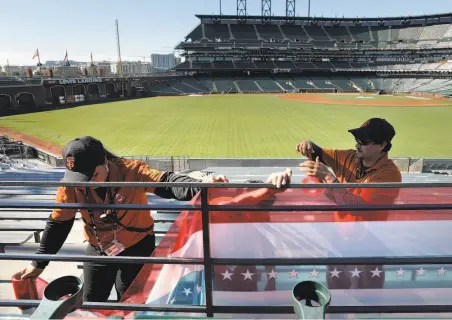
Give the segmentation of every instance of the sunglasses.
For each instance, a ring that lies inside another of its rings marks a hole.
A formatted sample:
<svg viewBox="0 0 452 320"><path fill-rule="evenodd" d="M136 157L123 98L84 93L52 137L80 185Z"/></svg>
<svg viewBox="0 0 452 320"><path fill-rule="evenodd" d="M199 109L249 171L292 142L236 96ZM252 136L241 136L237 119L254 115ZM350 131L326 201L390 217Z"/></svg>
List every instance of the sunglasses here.
<svg viewBox="0 0 452 320"><path fill-rule="evenodd" d="M356 142L357 143L362 146L371 145L369 144L374 144L374 142L370 140L363 141L356 139L355 138Z"/></svg>

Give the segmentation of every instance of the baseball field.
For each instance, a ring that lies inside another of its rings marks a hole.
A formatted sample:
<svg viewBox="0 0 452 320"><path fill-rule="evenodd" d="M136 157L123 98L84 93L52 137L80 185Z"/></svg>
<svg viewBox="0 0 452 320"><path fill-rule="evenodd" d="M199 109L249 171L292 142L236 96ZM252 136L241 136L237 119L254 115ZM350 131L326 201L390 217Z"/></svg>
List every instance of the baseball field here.
<svg viewBox="0 0 452 320"><path fill-rule="evenodd" d="M373 117L383 117L393 124L397 133L390 156L402 156L436 158L452 158L452 100L407 96L380 96L372 94L270 94L244 95L220 95L149 98L85 106L80 107L0 118L0 134L15 132L21 132L40 141L60 146L77 136L90 135L102 140L108 149L120 155L181 156L200 157L238 157L242 158L261 157L296 157L295 144L308 138L325 147L336 148L352 148L355 142L346 129L360 126L366 119Z"/></svg>

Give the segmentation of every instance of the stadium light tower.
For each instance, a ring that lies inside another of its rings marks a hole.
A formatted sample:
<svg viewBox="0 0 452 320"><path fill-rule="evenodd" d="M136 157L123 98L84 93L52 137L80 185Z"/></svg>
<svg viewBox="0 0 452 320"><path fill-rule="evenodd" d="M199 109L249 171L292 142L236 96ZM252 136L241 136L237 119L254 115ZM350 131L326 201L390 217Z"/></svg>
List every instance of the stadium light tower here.
<svg viewBox="0 0 452 320"><path fill-rule="evenodd" d="M246 11L246 0L237 0L237 16L239 17L239 21L244 22L246 19L247 12Z"/></svg>
<svg viewBox="0 0 452 320"><path fill-rule="evenodd" d="M265 21L269 21L271 18L272 13L271 8L271 0L262 0L261 6L262 14L262 20Z"/></svg>
<svg viewBox="0 0 452 320"><path fill-rule="evenodd" d="M122 60L121 55L120 45L119 28L118 21L116 18L115 22L116 30L117 47L118 59L118 63L117 67L119 70L119 74L122 78L123 74Z"/></svg>
<svg viewBox="0 0 452 320"><path fill-rule="evenodd" d="M288 21L294 21L295 14L296 12L295 7L296 9L296 1L294 0L286 0L286 16Z"/></svg>

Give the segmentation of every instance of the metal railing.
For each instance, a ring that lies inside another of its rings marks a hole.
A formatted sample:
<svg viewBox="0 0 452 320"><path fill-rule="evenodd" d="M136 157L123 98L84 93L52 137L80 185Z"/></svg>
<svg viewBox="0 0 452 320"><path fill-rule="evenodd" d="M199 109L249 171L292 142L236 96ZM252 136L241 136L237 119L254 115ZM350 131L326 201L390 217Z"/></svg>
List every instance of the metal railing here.
<svg viewBox="0 0 452 320"><path fill-rule="evenodd" d="M201 187L200 198L201 202L200 206L190 205L171 206L157 205L81 204L65 204L30 202L26 204L18 202L0 201L0 208L89 209L98 209L173 210L201 211L202 217L203 245L203 258L196 259L192 258L121 257L72 255L0 254L0 260L60 261L75 262L99 262L106 263L204 265L205 306L171 305L152 305L113 303L100 303L84 302L81 309L144 311L205 313L210 318L216 313L283 314L294 314L293 306L218 306L213 304L213 281L212 277L214 265L260 265L264 266L291 265L387 265L452 264L452 256L408 257L343 257L319 258L238 259L212 258L210 250L211 246L209 220L209 211L311 211L367 211L390 210L441 210L452 209L452 203L441 204L377 205L290 205L267 207L212 205L208 203L208 189L213 188L275 188L269 184L221 183L153 183L123 182L79 183L37 181L0 181L0 187L14 186L27 187L142 187L150 188L161 187ZM423 305L338 306L330 306L326 313L341 314L400 313L437 313L452 312L452 305ZM350 184L322 184L321 187L310 184L293 184L287 188L304 189L314 188L318 189L369 188L452 188L452 183L413 183L407 184L399 183L363 184L354 183ZM35 307L39 305L40 300L0 300L0 307Z"/></svg>

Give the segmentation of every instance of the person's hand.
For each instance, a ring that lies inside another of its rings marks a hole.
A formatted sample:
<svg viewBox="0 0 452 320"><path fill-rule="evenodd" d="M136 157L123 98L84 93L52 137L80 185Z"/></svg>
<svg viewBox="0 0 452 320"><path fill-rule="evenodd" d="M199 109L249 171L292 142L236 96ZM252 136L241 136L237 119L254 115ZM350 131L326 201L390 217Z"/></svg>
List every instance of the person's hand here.
<svg viewBox="0 0 452 320"><path fill-rule="evenodd" d="M321 180L322 182L329 178L333 177L333 174L331 173L326 165L320 162L319 157L316 157L316 161L308 160L300 164L300 171L304 173L307 176L314 176Z"/></svg>
<svg viewBox="0 0 452 320"><path fill-rule="evenodd" d="M28 278L35 279L40 276L44 269L37 268L31 265L22 271L21 279L26 279Z"/></svg>
<svg viewBox="0 0 452 320"><path fill-rule="evenodd" d="M208 182L213 183L221 183L221 182L225 183L229 183L229 181L226 176L222 175L217 175L219 176L214 176L210 178Z"/></svg>
<svg viewBox="0 0 452 320"><path fill-rule="evenodd" d="M269 176L266 183L270 183L274 185L278 188L290 184L291 181L292 171L289 167L284 172L274 173Z"/></svg>
<svg viewBox="0 0 452 320"><path fill-rule="evenodd" d="M297 144L296 148L297 152L301 153L304 156L308 156L314 151L313 148L313 142L309 140L307 140Z"/></svg>

